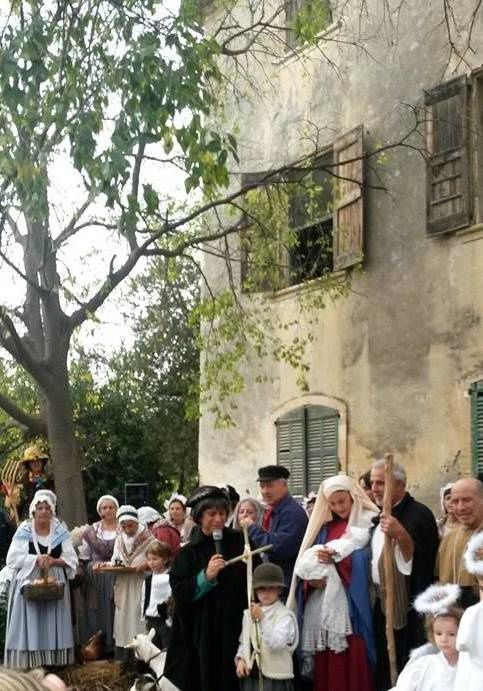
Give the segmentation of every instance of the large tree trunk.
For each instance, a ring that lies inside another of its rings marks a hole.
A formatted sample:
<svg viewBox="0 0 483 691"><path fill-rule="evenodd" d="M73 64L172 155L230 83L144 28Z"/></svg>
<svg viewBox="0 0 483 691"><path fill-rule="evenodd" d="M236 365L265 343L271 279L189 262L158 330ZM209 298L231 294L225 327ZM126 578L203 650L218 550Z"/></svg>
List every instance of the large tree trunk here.
<svg viewBox="0 0 483 691"><path fill-rule="evenodd" d="M58 499L58 513L70 528L84 524L87 518L84 491L81 470L81 453L75 435L72 404L69 388L67 366L60 367L53 379L53 383L46 395L45 406L45 412L47 420L47 431L55 482L55 488Z"/></svg>

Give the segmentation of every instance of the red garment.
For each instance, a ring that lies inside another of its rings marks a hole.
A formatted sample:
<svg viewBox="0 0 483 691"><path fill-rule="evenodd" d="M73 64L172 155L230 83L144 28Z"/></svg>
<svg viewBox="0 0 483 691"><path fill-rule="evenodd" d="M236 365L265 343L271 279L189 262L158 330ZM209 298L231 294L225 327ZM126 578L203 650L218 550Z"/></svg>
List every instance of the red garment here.
<svg viewBox="0 0 483 691"><path fill-rule="evenodd" d="M181 537L179 531L162 518L152 525L149 526L151 532L158 541L166 543L170 546L174 556L179 552L181 544Z"/></svg>
<svg viewBox="0 0 483 691"><path fill-rule="evenodd" d="M315 670L313 691L374 691L375 689L372 671L369 664L363 638L357 634L352 634L347 637L348 647L345 651L338 653L328 650L317 652L315 656ZM350 584L352 572L352 558L350 555L335 565L345 588ZM326 542L341 538L347 527L347 520L334 520L328 526Z"/></svg>
<svg viewBox="0 0 483 691"><path fill-rule="evenodd" d="M349 647L345 651L338 653L328 650L315 653L315 670L313 691L375 691L373 675L368 662L364 641L360 635L352 634L347 637Z"/></svg>
<svg viewBox="0 0 483 691"><path fill-rule="evenodd" d="M348 587L350 583L352 570L352 558L350 554L349 556L339 562L335 565L339 575L345 587ZM326 542L328 542L332 540L341 538L347 527L348 519L336 520L331 522L328 526Z"/></svg>
<svg viewBox="0 0 483 691"><path fill-rule="evenodd" d="M263 517L262 528L268 531L270 530L270 524L273 511L274 507L270 504L266 509Z"/></svg>

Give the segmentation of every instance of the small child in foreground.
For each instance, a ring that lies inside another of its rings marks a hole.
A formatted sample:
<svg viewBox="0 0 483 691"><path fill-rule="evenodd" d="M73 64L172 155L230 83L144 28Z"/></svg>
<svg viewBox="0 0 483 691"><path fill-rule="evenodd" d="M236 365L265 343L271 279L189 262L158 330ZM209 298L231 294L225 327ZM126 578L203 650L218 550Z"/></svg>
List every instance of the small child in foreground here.
<svg viewBox="0 0 483 691"><path fill-rule="evenodd" d="M396 686L392 691L452 691L455 679L458 660L458 652L456 645L459 624L464 611L454 606L459 596L459 587L452 584L442 585L437 584L430 587L415 600L414 607L421 613L426 614L426 629L428 640L431 645L427 645L413 651L410 660L400 674Z"/></svg>
<svg viewBox="0 0 483 691"><path fill-rule="evenodd" d="M270 691L293 691L293 666L292 655L298 643L298 629L295 615L279 600L284 588L283 571L276 564L264 563L255 568L253 576L253 587L257 602L252 604L250 610L244 611L240 643L235 660L237 676L241 679L241 691L259 691L259 673L261 673L264 681L264 688Z"/></svg>
<svg viewBox="0 0 483 691"><path fill-rule="evenodd" d="M167 649L171 633L171 626L169 612L171 601L171 589L169 581L169 568L173 555L172 549L167 543L155 541L146 548L146 561L151 572L146 578L143 585L141 599L142 612L146 622L146 628L148 632L153 628L155 629L155 636L152 643L161 650Z"/></svg>

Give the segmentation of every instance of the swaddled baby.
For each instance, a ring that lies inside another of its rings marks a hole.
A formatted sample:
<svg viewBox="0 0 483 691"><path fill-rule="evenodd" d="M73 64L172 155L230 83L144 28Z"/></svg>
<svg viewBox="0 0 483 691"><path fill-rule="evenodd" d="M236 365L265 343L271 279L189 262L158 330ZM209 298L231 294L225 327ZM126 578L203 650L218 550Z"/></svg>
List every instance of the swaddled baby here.
<svg viewBox="0 0 483 691"><path fill-rule="evenodd" d="M337 563L348 556L354 551L365 547L369 541L369 529L350 526L342 538L332 540L323 545L318 544L311 547L304 552L299 558L295 567L295 572L298 577L304 580L317 580L326 578L331 571L335 568L333 564L328 563L324 563L319 560L319 553L322 548L333 550L333 562Z"/></svg>

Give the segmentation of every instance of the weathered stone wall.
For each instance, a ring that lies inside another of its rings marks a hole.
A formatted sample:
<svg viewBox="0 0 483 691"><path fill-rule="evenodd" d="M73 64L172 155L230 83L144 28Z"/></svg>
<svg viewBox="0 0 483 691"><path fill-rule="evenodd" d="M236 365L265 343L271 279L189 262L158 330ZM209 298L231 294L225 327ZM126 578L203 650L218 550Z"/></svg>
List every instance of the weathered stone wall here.
<svg viewBox="0 0 483 691"><path fill-rule="evenodd" d="M387 191L368 189L365 193L365 258L362 272L353 277L351 294L328 305L320 315L315 341L310 346L309 394L302 395L296 385L296 374L286 365L269 362L265 365L273 380L270 384L255 384L248 364L245 371L247 391L236 400L236 429L214 430L209 415L202 418L200 432L200 471L203 482L229 481L241 490L255 490L256 467L275 461L275 420L281 412L308 402L333 401L342 416L340 451L345 467L352 475L366 470L372 459L391 449L406 466L414 493L436 506L438 487L459 473L470 473L471 456L469 384L483 377L483 229L477 227L431 239L426 233L425 162L418 151L398 147L388 152L386 164L369 163L366 173L371 184L387 186ZM292 58L269 65L270 85L260 76L259 97L229 105L229 116L239 124L242 171L265 170L304 151L303 133L308 120L319 127L322 140L326 142L362 123L366 132L366 149L399 139L413 125L412 105L422 103L422 91L483 63L483 28L480 20L473 33L473 53L467 55L470 65L448 60L448 45L439 2L404 2L396 26L381 15L383 2L367 2L368 14L358 15L359 2L346 3L341 26L329 33L323 45L325 56L313 48L303 63ZM273 296L270 307L286 320L298 312L295 288ZM462 0L457 4L462 17L468 16L475 2ZM213 260L206 270L214 274L221 267ZM346 45L346 39L361 45Z"/></svg>

